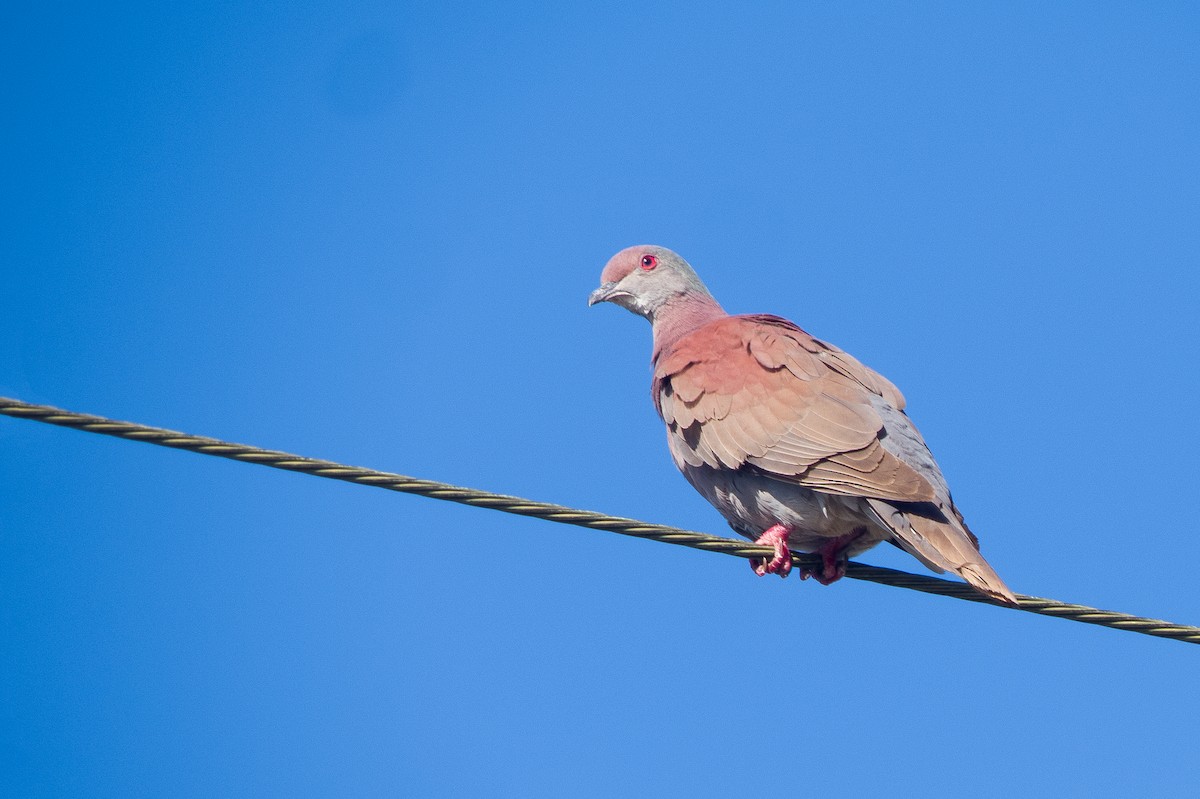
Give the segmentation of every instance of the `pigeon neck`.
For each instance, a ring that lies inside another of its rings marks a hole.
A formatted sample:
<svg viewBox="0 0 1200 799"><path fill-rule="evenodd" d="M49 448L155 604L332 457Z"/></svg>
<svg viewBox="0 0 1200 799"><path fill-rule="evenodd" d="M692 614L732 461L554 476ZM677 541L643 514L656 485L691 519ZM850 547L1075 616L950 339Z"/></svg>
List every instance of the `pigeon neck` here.
<svg viewBox="0 0 1200 799"><path fill-rule="evenodd" d="M659 308L653 316L652 323L654 345L652 359L656 362L660 354L675 344L679 339L710 322L728 315L710 294L705 293L680 296Z"/></svg>

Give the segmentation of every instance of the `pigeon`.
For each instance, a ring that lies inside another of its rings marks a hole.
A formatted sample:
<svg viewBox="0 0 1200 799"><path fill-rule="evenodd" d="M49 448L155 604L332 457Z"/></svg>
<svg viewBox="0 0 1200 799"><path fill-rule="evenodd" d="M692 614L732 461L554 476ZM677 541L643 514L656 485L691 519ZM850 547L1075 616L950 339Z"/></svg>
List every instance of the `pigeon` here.
<svg viewBox="0 0 1200 799"><path fill-rule="evenodd" d="M988 598L1015 606L1015 595L982 556L976 539L952 499L948 485L920 433L905 413L905 398L891 382L839 348L815 338L787 319L768 314L732 315L725 312L682 256L661 246L641 245L622 250L610 259L587 303L611 302L645 318L652 324L652 399L666 429L671 458L690 484L718 510L736 533L773 549L773 557L750 560L756 574L786 577L792 568L791 550L820 554L820 564L800 574L827 585L845 576L847 559L886 541L901 547L937 573L952 571Z"/></svg>

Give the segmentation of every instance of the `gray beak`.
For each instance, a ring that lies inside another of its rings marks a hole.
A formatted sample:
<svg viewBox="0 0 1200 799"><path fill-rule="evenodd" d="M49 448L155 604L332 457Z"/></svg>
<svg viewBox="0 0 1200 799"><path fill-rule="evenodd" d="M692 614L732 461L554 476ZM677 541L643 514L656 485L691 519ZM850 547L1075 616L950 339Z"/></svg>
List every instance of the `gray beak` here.
<svg viewBox="0 0 1200 799"><path fill-rule="evenodd" d="M617 284L614 281L602 284L589 295L588 302L589 307L601 302L608 301L614 295Z"/></svg>

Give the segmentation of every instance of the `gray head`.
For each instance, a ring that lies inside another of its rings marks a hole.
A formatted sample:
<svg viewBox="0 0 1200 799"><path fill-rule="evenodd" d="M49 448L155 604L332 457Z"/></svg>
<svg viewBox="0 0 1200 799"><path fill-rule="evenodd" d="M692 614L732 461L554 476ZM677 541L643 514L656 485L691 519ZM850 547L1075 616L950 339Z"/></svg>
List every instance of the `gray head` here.
<svg viewBox="0 0 1200 799"><path fill-rule="evenodd" d="M681 256L666 248L653 245L639 245L621 250L609 260L602 273L600 286L589 297L589 306L601 302L612 302L653 322L657 311L672 301L701 298L714 305L715 301L689 264Z"/></svg>

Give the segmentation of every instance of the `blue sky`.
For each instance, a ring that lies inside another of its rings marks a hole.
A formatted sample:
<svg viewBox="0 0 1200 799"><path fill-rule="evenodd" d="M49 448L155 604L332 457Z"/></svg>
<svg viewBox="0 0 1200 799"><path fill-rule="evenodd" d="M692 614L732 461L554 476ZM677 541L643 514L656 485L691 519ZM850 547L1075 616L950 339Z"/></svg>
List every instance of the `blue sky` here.
<svg viewBox="0 0 1200 799"><path fill-rule="evenodd" d="M723 521L673 470L648 395L649 328L621 309L584 305L609 255L648 241L680 250L731 312L777 312L851 352L898 383L992 563L1017 591L1200 624L1195 521L1200 278L1200 13L1189 3L640 5L302 4L22 8L0 31L4 108L0 394L79 410L722 534ZM414 796L721 796L810 791L836 795L1123 796L1187 793L1200 723L1194 647L866 584L760 579L729 558L0 418L0 794L19 796L409 795ZM862 560L920 571L903 552L877 550Z"/></svg>

